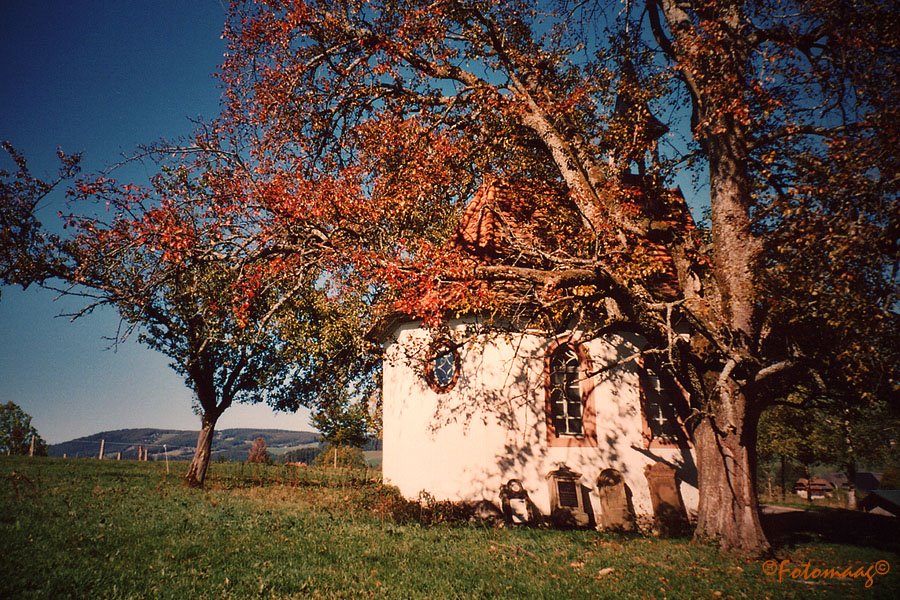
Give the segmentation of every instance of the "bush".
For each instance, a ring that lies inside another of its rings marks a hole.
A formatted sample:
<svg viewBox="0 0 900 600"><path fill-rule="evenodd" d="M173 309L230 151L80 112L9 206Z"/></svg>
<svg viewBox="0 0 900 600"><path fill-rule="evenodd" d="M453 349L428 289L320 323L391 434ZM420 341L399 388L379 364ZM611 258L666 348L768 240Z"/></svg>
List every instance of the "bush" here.
<svg viewBox="0 0 900 600"><path fill-rule="evenodd" d="M363 453L361 449L356 447L328 444L314 460L314 466L321 467L331 467L335 466L345 468L359 468L364 469L368 466Z"/></svg>
<svg viewBox="0 0 900 600"><path fill-rule="evenodd" d="M392 486L380 486L375 492L372 497L367 499L371 510L382 519L389 519L398 524L419 524L428 526L440 524L454 524L467 523L475 519L476 505L472 503L460 502L454 502L445 500L439 501L427 492L421 491L417 500L408 500L401 495L398 489Z"/></svg>
<svg viewBox="0 0 900 600"><path fill-rule="evenodd" d="M0 453L14 455L28 455L33 445L34 454L38 456L47 456L47 445L31 424L31 416L26 413L17 405L11 401L0 405Z"/></svg>
<svg viewBox="0 0 900 600"><path fill-rule="evenodd" d="M258 436L254 441L249 453L247 461L249 463L262 464L271 464L272 460L267 450L267 447L264 438Z"/></svg>

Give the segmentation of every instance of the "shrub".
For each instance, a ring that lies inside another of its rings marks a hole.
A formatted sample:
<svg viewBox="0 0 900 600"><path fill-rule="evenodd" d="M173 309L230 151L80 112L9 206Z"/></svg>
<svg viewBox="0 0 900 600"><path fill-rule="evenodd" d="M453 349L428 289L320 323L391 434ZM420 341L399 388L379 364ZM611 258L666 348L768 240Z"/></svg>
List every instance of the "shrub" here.
<svg viewBox="0 0 900 600"><path fill-rule="evenodd" d="M267 447L264 438L258 436L254 441L249 452L247 463L264 464L271 464L272 460L267 450Z"/></svg>
<svg viewBox="0 0 900 600"><path fill-rule="evenodd" d="M389 519L398 524L417 524L426 525L467 523L475 519L476 504L464 502L455 502L444 500L439 501L425 491L421 491L417 500L408 500L401 495L398 489L392 486L380 486L375 492L374 497L369 500L372 505L367 507L382 519Z"/></svg>
<svg viewBox="0 0 900 600"><path fill-rule="evenodd" d="M368 467L363 453L361 449L356 447L328 444L316 457L313 464L318 467L330 467L334 466L346 468L359 468L364 469Z"/></svg>

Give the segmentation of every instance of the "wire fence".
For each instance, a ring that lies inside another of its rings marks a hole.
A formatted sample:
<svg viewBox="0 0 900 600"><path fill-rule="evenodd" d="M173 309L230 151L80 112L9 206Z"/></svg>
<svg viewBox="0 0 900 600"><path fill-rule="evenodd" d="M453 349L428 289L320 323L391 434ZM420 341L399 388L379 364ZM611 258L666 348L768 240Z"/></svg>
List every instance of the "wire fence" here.
<svg viewBox="0 0 900 600"><path fill-rule="evenodd" d="M336 452L334 467L326 460L326 466L313 467L302 463L255 464L240 460L223 462L216 460L215 455L222 456L236 452L236 448L211 450L212 459L207 479L225 487L241 487L263 483L295 486L356 486L382 483L380 466L356 467L338 466ZM169 461L180 460L182 465L193 456L194 448L182 445L172 446L164 443L144 442L118 442L101 439L81 439L58 444L70 448L74 445L84 449L74 453L64 452L61 458L112 460L165 461L167 473Z"/></svg>
<svg viewBox="0 0 900 600"><path fill-rule="evenodd" d="M61 454L65 458L87 458L149 461L170 459L174 460L182 458L187 446L174 446L162 443L144 442L115 442L102 439L94 440L73 440L58 445L67 449ZM74 452L70 451L73 446L77 448ZM59 452L53 452L55 456Z"/></svg>

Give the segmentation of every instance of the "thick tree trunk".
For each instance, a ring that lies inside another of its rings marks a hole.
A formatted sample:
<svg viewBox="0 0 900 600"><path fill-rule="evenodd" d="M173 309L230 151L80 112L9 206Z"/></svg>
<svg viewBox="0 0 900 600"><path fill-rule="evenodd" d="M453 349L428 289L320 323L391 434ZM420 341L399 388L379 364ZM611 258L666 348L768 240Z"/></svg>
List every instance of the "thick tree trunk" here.
<svg viewBox="0 0 900 600"><path fill-rule="evenodd" d="M752 336L754 331L754 308L756 299L755 276L760 248L758 240L752 235L749 203L751 198L749 177L746 170L747 154L742 132L727 118L721 126L728 133L708 137L711 192L713 252L714 273L721 294L725 320L732 331L739 331L748 336Z"/></svg>
<svg viewBox="0 0 900 600"><path fill-rule="evenodd" d="M211 457L211 447L213 439L215 427L219 414L213 411L206 411L202 417L202 423L194 455L188 471L184 477L184 484L189 487L199 488L204 486L207 471Z"/></svg>
<svg viewBox="0 0 900 600"><path fill-rule="evenodd" d="M695 539L717 543L722 549L755 556L766 553L770 547L761 526L755 478L756 417L747 409L747 399L731 384L730 389L722 390L715 416L704 419L698 426L694 433L700 499Z"/></svg>

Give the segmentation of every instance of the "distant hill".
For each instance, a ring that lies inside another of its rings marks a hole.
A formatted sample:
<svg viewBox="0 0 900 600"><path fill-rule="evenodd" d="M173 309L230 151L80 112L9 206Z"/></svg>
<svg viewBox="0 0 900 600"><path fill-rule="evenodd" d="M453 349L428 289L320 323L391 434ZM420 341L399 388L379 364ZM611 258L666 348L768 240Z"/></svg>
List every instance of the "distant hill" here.
<svg viewBox="0 0 900 600"><path fill-rule="evenodd" d="M139 447L148 448L150 460L163 459L166 452L170 460L191 460L196 444L199 431L142 428L107 431L49 446L49 456L88 457L98 456L101 440L105 443L105 456L113 458L121 451L123 459L137 459ZM316 448L321 440L321 435L314 432L304 432L274 429L257 429L241 428L215 431L212 449L213 460L245 460L253 441L258 437L264 438L270 454L277 461L278 456L287 452L304 448Z"/></svg>

